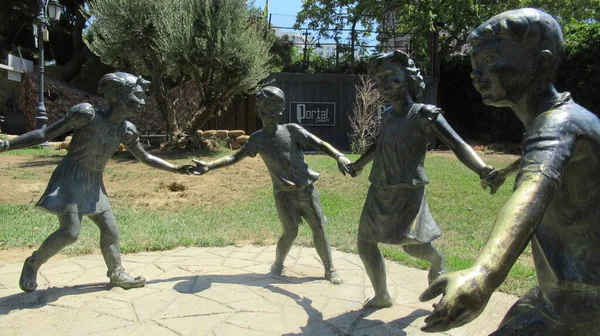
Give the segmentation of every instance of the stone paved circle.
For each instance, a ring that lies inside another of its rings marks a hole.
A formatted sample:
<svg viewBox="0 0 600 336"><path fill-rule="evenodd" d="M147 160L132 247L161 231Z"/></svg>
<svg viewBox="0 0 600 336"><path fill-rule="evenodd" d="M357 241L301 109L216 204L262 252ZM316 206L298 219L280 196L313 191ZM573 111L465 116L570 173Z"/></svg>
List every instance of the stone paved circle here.
<svg viewBox="0 0 600 336"><path fill-rule="evenodd" d="M123 255L124 266L131 275L144 275L148 281L145 288L126 290L107 287L106 267L101 255L88 255L47 262L40 270L38 291L24 294L17 286L22 263L0 265L0 335L135 335L152 336L209 335L213 336L230 335L429 335L419 330L434 301L420 304L417 297L426 287L427 272L402 266L394 262L387 262L388 286L395 303L393 307L379 310L361 310L363 302L374 294L358 255L333 251L334 263L345 283L339 286L333 286L323 278L323 267L313 247L294 247L286 261L286 268L282 276L269 275L268 271L275 256L275 246L232 246L215 248L186 247L168 251ZM493 331L516 297L500 293L495 293L485 311L477 320L461 328L437 335L475 336L486 335Z"/></svg>

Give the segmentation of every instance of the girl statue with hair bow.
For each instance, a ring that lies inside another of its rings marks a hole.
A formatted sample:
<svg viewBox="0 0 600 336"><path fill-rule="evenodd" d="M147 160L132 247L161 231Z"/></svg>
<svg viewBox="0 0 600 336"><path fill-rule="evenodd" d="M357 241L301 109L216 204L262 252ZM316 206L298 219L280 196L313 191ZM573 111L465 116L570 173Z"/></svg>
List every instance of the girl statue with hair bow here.
<svg viewBox="0 0 600 336"><path fill-rule="evenodd" d="M27 293L37 289L37 273L41 265L64 248L78 240L83 216L88 216L100 229L100 248L108 268L107 275L110 279L110 284L126 289L145 286L144 277L133 277L125 273L121 263L118 228L103 182L103 169L121 142L131 153L142 162L152 167L175 173L190 174L195 166L189 165L176 166L150 154L140 144L136 127L126 119L136 114L145 103L145 91L150 82L127 73L116 72L104 75L99 82L98 91L104 94L109 104L108 108L102 109L95 107L88 103L83 103L73 106L64 117L48 127L31 131L11 140L0 140L0 152L36 145L73 131L72 139L68 153L60 162L54 171L47 187L36 205L58 216L60 227L41 244L38 250L25 260L19 282L20 288Z"/></svg>
<svg viewBox="0 0 600 336"><path fill-rule="evenodd" d="M346 167L352 176L358 175L367 163L374 161L369 178L371 183L360 220L357 245L358 251L374 289L375 296L364 304L366 308L390 307L393 303L387 289L385 263L377 244L382 243L401 245L406 253L414 257L427 261L431 264L428 279L431 282L446 271L444 257L434 246L432 241L441 236L441 232L433 218L426 200L425 186L428 182L424 167L424 162L429 137L432 132L442 140L457 156L461 162L481 177L485 177L493 171L492 167L485 164L472 148L461 139L445 120L437 106L416 103L425 86L419 70L407 54L399 50L388 53L378 54L372 57L368 73L374 77L377 89L385 98L391 102L391 106L383 113L381 130L376 143L372 146L358 159Z"/></svg>

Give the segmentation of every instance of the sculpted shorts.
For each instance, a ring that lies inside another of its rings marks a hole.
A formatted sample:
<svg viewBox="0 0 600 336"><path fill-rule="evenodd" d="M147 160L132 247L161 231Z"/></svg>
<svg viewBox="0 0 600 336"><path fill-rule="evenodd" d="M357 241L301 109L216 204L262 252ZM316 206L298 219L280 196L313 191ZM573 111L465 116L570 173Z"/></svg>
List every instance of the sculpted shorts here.
<svg viewBox="0 0 600 336"><path fill-rule="evenodd" d="M317 226L322 226L326 219L323 212L318 193L312 184L311 184L295 190L274 190L274 195L277 211L283 227L291 227L300 225L303 217L311 227Z"/></svg>

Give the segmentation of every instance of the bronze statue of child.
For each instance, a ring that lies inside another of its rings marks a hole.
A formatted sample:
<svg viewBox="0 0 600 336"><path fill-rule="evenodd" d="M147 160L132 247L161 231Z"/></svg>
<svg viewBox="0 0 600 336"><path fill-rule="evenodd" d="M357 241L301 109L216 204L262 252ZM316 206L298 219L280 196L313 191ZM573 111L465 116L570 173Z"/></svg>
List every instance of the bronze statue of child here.
<svg viewBox="0 0 600 336"><path fill-rule="evenodd" d="M20 288L27 293L37 289L37 274L41 265L64 248L78 240L83 216L87 216L100 228L100 248L107 266L111 285L126 289L145 286L144 277L133 277L124 272L121 262L118 227L103 183L103 169L121 142L134 156L149 166L174 173L190 174L193 170L193 165L175 166L148 153L140 144L136 127L126 119L136 114L145 103L145 90L150 83L142 78L126 73L117 72L104 75L99 82L98 91L104 94L110 107L103 109L96 108L87 102L73 106L64 117L46 128L34 130L11 140L0 140L0 151L22 148L42 143L68 132L73 132L69 150L54 171L47 187L36 205L58 216L60 227L48 237L32 255L25 260L19 282Z"/></svg>
<svg viewBox="0 0 600 336"><path fill-rule="evenodd" d="M254 157L259 154L266 165L272 180L275 203L282 226L283 232L277 244L275 261L271 268L271 273L281 275L285 260L298 233L298 228L304 218L312 231L314 244L318 254L322 261L325 269L325 278L333 284L341 284L342 280L333 266L330 247L324 228L326 217L324 216L318 193L312 184L318 179L319 174L310 169L304 158L302 147L311 146L337 160L339 169L345 174L346 170L345 166L351 162L343 154L299 125L293 123L279 124L285 105L285 95L278 87L266 86L256 93L256 106L257 112L263 123L263 128L252 134L246 144L234 154L207 163L195 160L198 172L202 173L233 164L249 156Z"/></svg>
<svg viewBox="0 0 600 336"><path fill-rule="evenodd" d="M425 319L424 331L439 332L464 325L477 317L484 309L493 293L503 282L522 251L531 242L538 284L513 305L493 335L558 335L600 335L600 153L600 118L571 100L570 93L557 93L554 84L564 48L564 42L560 26L552 16L536 9L527 8L505 12L493 17L478 27L470 35L473 84L486 104L501 107L510 107L526 128L523 144L523 154L519 164L511 166L518 170L513 194L496 217L495 225L486 244L471 268L439 277L421 296L422 302L443 295L432 314ZM497 188L504 180L504 176L491 174L484 184Z"/></svg>
<svg viewBox="0 0 600 336"><path fill-rule="evenodd" d="M401 51L394 51L389 53L377 54L370 59L369 74L375 78L377 90L393 104L382 114L382 124L378 140L358 159L347 167L353 176L357 175L368 162L374 161L369 178L371 183L360 220L358 232L358 251L374 289L376 295L365 303L365 307L390 307L393 303L387 289L385 263L377 244L382 243L401 245L408 255L431 262L428 278L429 283L445 272L445 258L433 245L433 241L441 235L440 230L433 218L427 203L425 189L428 180L424 168L424 161L431 131L438 136L455 153L462 163L481 177L486 176L493 168L485 164L470 146L465 143L452 129L441 114L441 110L435 106L416 103L424 88L424 82L419 70L407 54Z"/></svg>

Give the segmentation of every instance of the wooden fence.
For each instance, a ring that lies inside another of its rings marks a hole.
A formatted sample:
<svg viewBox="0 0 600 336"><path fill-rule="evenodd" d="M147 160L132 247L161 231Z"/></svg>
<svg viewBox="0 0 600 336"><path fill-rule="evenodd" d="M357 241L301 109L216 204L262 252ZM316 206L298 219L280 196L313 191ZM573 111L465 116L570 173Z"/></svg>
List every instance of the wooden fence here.
<svg viewBox="0 0 600 336"><path fill-rule="evenodd" d="M358 82L358 75L332 74L278 73L273 73L267 80L268 85L278 86L286 95L286 108L282 122L287 123L291 122L300 124L312 133L336 147L343 150L349 150L350 146L348 133L351 129L347 117L352 114L352 110L356 97L356 91L355 86ZM236 99L227 112L209 124L206 129L244 129L249 135L261 127L260 121L255 110L255 100L253 96ZM437 83L432 77L425 77L426 88L419 102L437 104ZM435 137L430 143L435 144Z"/></svg>

